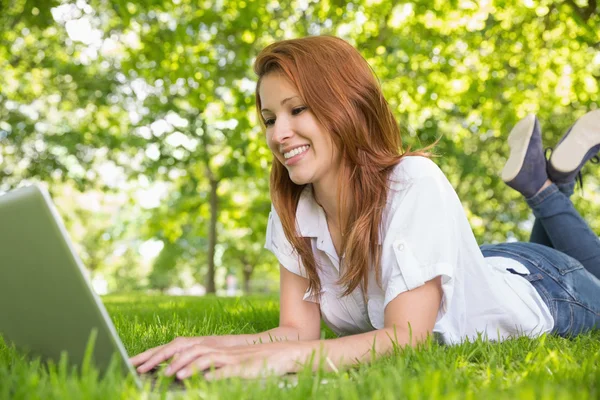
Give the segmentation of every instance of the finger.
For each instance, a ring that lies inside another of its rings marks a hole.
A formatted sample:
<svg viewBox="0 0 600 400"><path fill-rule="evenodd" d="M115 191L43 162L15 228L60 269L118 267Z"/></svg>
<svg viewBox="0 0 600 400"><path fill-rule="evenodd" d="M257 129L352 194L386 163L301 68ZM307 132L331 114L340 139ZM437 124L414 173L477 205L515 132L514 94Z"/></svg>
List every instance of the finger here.
<svg viewBox="0 0 600 400"><path fill-rule="evenodd" d="M171 342L153 354L147 361L137 368L138 373L144 373L150 370L159 364L167 360L177 353L185 350L190 347L194 345L194 343L186 342Z"/></svg>
<svg viewBox="0 0 600 400"><path fill-rule="evenodd" d="M254 365L234 364L226 365L213 371L204 374L204 378L209 381L225 379L234 377L238 377L244 379L254 379L262 376L261 370Z"/></svg>
<svg viewBox="0 0 600 400"><path fill-rule="evenodd" d="M230 347L226 348L216 348L198 345L199 351L189 351L176 360L172 360L172 363L164 373L168 376L177 374L179 379L184 379L197 371L204 371L212 366L219 367L225 364L242 363L250 359L254 359L256 354L262 351L256 346L241 346L234 348Z"/></svg>
<svg viewBox="0 0 600 400"><path fill-rule="evenodd" d="M209 348L214 351L204 352L204 355L200 354L189 358L195 358L195 361L190 360L189 368L184 365L176 364L172 370L168 369L170 374L176 374L180 377L179 372L184 377L190 376L197 371L203 371L208 369L212 366L219 368L226 364L241 364L258 358L264 361L264 357L259 354L265 351L259 345L243 345L234 347L220 348Z"/></svg>
<svg viewBox="0 0 600 400"><path fill-rule="evenodd" d="M176 373L181 369L191 363L198 358L202 356L219 350L205 346L199 345L195 345L190 348L186 349L185 352L180 352L178 357L174 358L171 363L165 371L166 376L170 376Z"/></svg>
<svg viewBox="0 0 600 400"><path fill-rule="evenodd" d="M211 353L199 358L183 368L176 374L179 379L184 379L199 371L203 371L208 369L211 367L220 368L226 365L236 364L239 363L238 357L222 353Z"/></svg>
<svg viewBox="0 0 600 400"><path fill-rule="evenodd" d="M129 359L131 363L132 363L134 367L146 361L157 351L158 351L164 347L165 347L165 345L161 345L147 350L134 356Z"/></svg>
<svg viewBox="0 0 600 400"><path fill-rule="evenodd" d="M263 378L271 376L280 376L289 372L285 367L270 359L255 358L241 363L231 363L216 370L204 374L204 378L207 380L216 380L237 377L244 379L250 379Z"/></svg>

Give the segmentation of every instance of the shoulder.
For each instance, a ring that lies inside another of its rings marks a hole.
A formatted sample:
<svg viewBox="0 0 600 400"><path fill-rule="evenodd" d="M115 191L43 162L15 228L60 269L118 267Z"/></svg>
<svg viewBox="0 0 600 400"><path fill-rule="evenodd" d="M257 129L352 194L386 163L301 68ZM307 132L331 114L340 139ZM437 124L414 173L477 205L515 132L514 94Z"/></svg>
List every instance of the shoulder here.
<svg viewBox="0 0 600 400"><path fill-rule="evenodd" d="M281 265L291 272L295 274L306 278L307 276L297 254L294 250L291 244L287 239L285 235L281 220L276 211L274 206L272 205L268 223L264 248L273 253Z"/></svg>
<svg viewBox="0 0 600 400"><path fill-rule="evenodd" d="M400 191L405 190L411 187L416 183L421 182L440 183L448 183L447 179L441 170L431 159L420 156L408 156L403 158L394 168L390 176L390 189L394 191Z"/></svg>
<svg viewBox="0 0 600 400"><path fill-rule="evenodd" d="M439 167L430 159L418 156L404 157L395 168L390 177L387 198L387 218L398 218L398 213L406 215L407 219L418 216L422 217L439 213L446 213L453 214L459 212L464 212L462 205L454 188Z"/></svg>

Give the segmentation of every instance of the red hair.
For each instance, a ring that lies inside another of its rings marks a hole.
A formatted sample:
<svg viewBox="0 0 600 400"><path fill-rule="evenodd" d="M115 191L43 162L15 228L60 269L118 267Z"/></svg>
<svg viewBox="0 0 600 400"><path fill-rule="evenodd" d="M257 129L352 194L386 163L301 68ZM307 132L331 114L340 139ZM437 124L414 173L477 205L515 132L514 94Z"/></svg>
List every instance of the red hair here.
<svg viewBox="0 0 600 400"><path fill-rule="evenodd" d="M342 235L343 273L338 283L346 288L344 295L348 295L363 281L363 288L366 293L370 263L374 265L377 279L380 284L380 250L378 245L382 215L386 205L389 174L405 155L429 155L422 152L403 152L399 126L369 65L356 49L342 39L330 36L314 36L297 39L279 41L268 46L260 52L254 64L254 70L258 77L256 89L256 106L264 130L264 120L260 114L261 106L259 90L262 79L269 73L280 73L293 84L317 120L331 136L336 147L340 151L342 162L338 184L339 221ZM306 185L297 185L290 179L286 168L274 156L270 178L270 190L272 203L281 220L286 237L300 257L309 279L309 290L320 294L321 286L316 263L309 238L298 237L296 227L296 211L300 195Z"/></svg>

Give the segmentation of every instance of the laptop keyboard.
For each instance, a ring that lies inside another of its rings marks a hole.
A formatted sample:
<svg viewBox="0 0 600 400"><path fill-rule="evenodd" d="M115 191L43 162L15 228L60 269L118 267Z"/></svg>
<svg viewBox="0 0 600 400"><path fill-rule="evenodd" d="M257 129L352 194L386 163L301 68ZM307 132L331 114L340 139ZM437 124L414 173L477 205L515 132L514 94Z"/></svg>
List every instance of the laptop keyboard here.
<svg viewBox="0 0 600 400"><path fill-rule="evenodd" d="M183 380L179 380L174 376L170 377L164 376L164 368L159 366L143 374L139 375L143 383L150 382L152 391L156 388L165 388L169 390L185 390L185 385Z"/></svg>

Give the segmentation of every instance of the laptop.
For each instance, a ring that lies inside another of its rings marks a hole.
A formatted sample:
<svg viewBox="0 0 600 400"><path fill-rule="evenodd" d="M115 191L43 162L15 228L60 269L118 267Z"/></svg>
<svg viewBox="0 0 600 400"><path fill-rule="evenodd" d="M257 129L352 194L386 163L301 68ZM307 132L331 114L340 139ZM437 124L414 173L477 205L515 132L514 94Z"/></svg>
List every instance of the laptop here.
<svg viewBox="0 0 600 400"><path fill-rule="evenodd" d="M84 267L76 253L61 219L51 200L49 193L41 186L35 184L0 195L0 334L6 342L33 355L38 355L47 360L59 361L62 352L67 352L70 365L82 366L89 338L95 336L92 360L102 377L107 370L113 356L117 358L124 372L132 375L141 390L143 381L129 361L129 357L103 304L84 274ZM175 386L182 388L183 384L179 382Z"/></svg>

